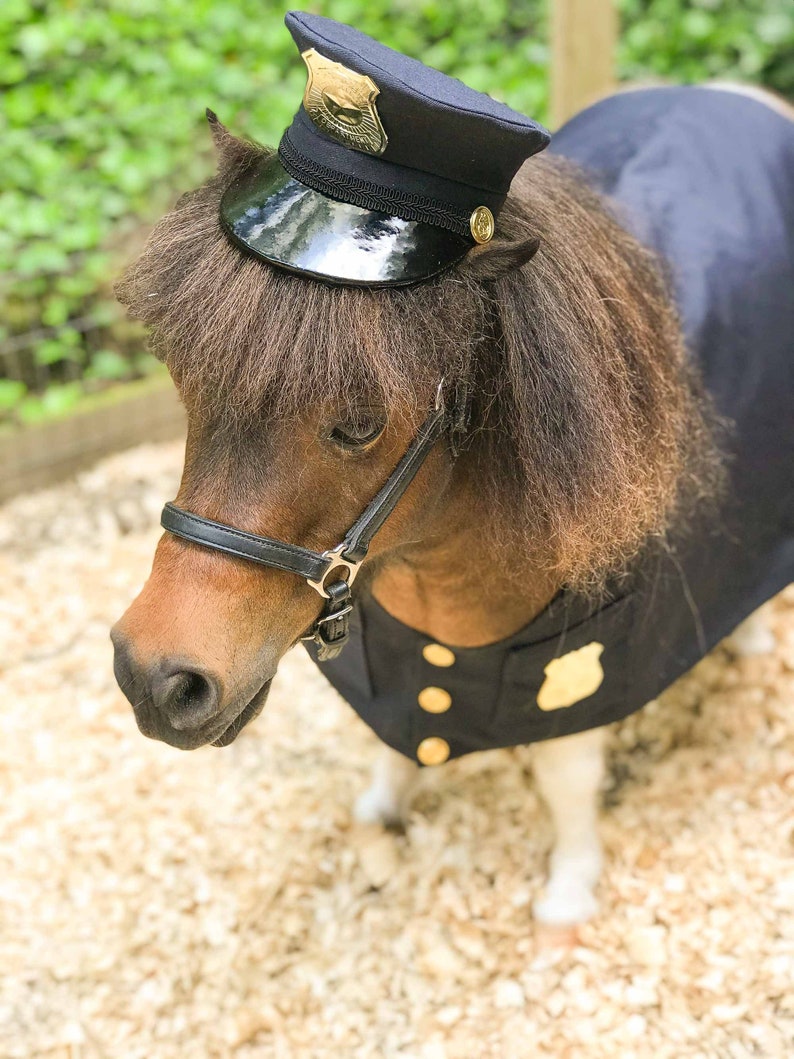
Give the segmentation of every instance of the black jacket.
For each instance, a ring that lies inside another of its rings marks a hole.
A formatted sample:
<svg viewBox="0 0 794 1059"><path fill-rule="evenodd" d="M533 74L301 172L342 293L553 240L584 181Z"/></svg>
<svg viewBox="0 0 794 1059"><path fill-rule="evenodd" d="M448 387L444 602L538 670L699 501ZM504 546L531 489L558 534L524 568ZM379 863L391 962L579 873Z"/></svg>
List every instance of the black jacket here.
<svg viewBox="0 0 794 1059"><path fill-rule="evenodd" d="M598 727L639 709L690 668L755 609L794 579L794 123L755 100L702 88L662 88L627 93L607 99L577 116L556 134L551 149L588 169L594 183L616 201L624 221L639 239L662 253L671 265L686 338L719 412L731 420L728 497L716 515L672 555L650 554L634 566L615 599L595 610L584 599L564 593L524 629L504 641L485 647L422 651L433 641L392 618L369 596L360 600L349 645L339 658L319 667L384 742L414 759L423 740L436 741L426 763L483 749L528 743Z"/></svg>

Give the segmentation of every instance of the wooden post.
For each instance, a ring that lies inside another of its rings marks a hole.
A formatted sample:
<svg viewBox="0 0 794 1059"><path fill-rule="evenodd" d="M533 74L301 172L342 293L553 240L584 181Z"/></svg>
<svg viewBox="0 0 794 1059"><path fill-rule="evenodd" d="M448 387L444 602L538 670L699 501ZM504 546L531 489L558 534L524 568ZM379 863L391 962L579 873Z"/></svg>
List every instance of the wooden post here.
<svg viewBox="0 0 794 1059"><path fill-rule="evenodd" d="M618 18L615 0L551 0L551 105L552 125L556 128L578 111L612 90L615 85L614 57L618 33Z"/></svg>

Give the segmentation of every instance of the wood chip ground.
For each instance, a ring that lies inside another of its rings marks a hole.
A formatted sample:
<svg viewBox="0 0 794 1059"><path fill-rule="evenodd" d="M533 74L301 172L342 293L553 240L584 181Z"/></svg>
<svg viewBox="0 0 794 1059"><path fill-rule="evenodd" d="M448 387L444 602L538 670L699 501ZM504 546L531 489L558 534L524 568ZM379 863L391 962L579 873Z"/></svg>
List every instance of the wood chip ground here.
<svg viewBox="0 0 794 1059"><path fill-rule="evenodd" d="M284 661L265 712L229 749L182 753L142 737L113 679L107 629L133 597L150 567L160 504L175 492L182 452L172 445L139 449L111 459L56 490L18 498L0 511L0 672L3 738L0 746L0 1055L5 1059L298 1059L309 1057L436 1059L782 1059L794 1053L794 588L769 604L776 653L736 662L722 646L664 698L613 730L603 827L608 856L599 917L575 932L547 933L534 927L529 907L542 884L551 831L530 779L528 749L488 752L427 773L404 836L354 828L349 807L365 783L376 740L298 651Z"/></svg>

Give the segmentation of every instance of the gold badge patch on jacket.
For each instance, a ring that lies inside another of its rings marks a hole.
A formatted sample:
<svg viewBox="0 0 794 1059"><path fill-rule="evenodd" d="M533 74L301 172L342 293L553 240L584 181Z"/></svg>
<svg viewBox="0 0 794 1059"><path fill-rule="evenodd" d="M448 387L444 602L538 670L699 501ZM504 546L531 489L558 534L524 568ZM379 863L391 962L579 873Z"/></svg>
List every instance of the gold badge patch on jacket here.
<svg viewBox="0 0 794 1059"><path fill-rule="evenodd" d="M596 692L605 678L600 659L604 646L596 641L585 646L553 660L544 668L546 678L538 693L537 704L541 710L548 711L568 707L588 697Z"/></svg>
<svg viewBox="0 0 794 1059"><path fill-rule="evenodd" d="M382 154L386 148L388 140L375 105L379 89L373 80L323 56L312 47L301 54L308 68L308 79L303 100L304 109L318 128L346 146L357 150L376 155Z"/></svg>

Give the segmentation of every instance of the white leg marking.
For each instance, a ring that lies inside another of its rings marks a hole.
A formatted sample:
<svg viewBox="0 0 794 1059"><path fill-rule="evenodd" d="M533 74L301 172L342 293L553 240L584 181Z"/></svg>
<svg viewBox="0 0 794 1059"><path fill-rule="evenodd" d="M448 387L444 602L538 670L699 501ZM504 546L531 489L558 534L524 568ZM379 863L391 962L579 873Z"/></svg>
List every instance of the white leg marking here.
<svg viewBox="0 0 794 1059"><path fill-rule="evenodd" d="M360 823L393 826L401 824L418 776L418 766L414 762L387 746L381 746L374 764L369 788L360 795L354 806L354 817Z"/></svg>
<svg viewBox="0 0 794 1059"><path fill-rule="evenodd" d="M737 656L741 658L772 653L777 646L775 638L769 627L766 615L763 610L758 610L752 614L735 629L727 639L727 644L730 650Z"/></svg>
<svg viewBox="0 0 794 1059"><path fill-rule="evenodd" d="M539 789L550 810L555 830L555 840L550 859L550 872L544 895L534 905L535 916L542 924L571 925L583 922L597 912L598 905L593 891L601 873L602 855L598 831L598 796L604 773L604 727L566 737L538 743L533 750L533 769Z"/></svg>

